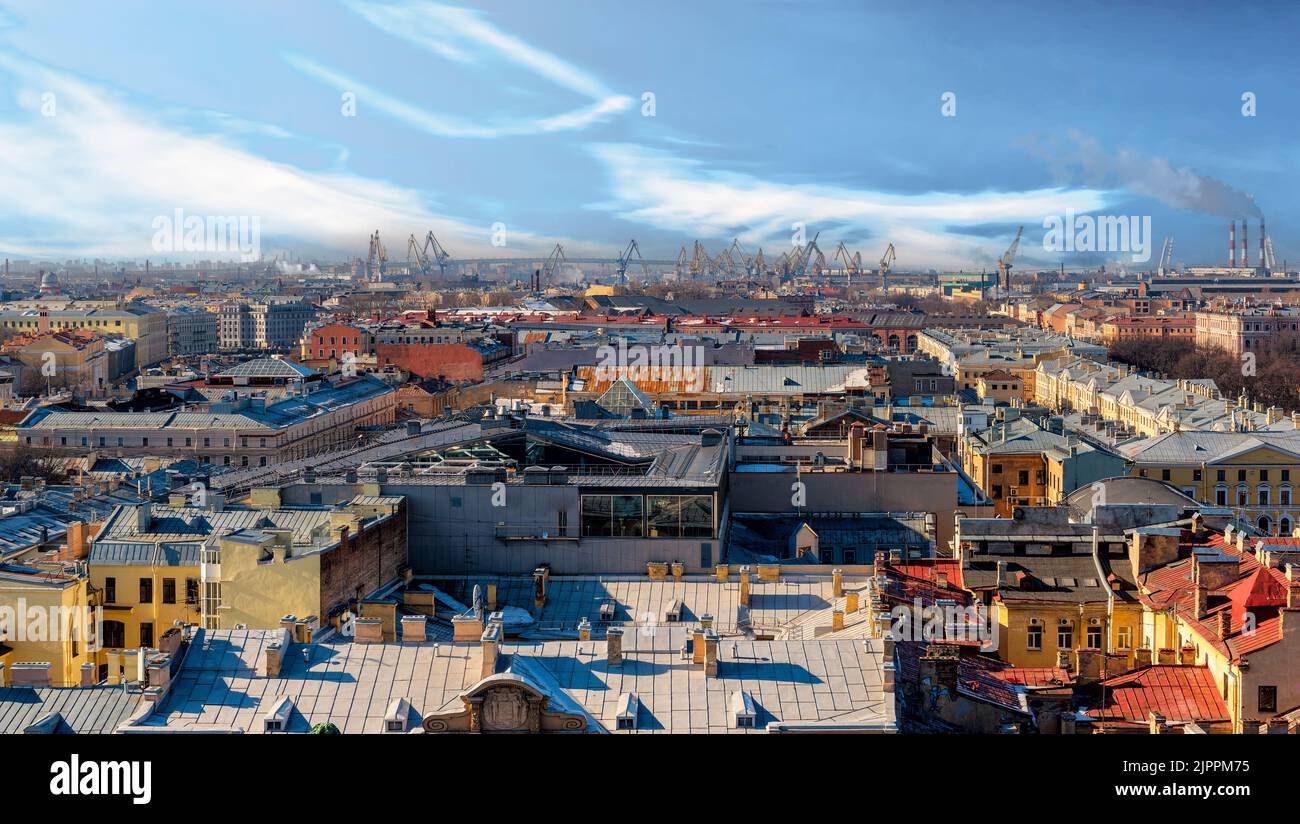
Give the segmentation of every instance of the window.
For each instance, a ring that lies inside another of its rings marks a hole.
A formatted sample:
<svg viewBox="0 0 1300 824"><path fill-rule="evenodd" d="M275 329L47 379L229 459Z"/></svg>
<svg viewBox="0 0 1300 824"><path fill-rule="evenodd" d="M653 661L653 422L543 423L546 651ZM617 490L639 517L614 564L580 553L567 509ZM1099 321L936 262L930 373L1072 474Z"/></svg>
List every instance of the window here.
<svg viewBox="0 0 1300 824"><path fill-rule="evenodd" d="M154 643L154 627L152 622L142 622L140 625L140 647L152 647Z"/></svg>
<svg viewBox="0 0 1300 824"><path fill-rule="evenodd" d="M1193 480L1197 482L1201 481L1203 474L1202 470L1198 469L1193 469Z"/></svg>
<svg viewBox="0 0 1300 824"><path fill-rule="evenodd" d="M582 536L587 537L641 537L644 533L643 498L639 495L582 495Z"/></svg>
<svg viewBox="0 0 1300 824"><path fill-rule="evenodd" d="M1018 475L1018 485L1025 486L1029 485L1029 474L1028 470L1019 470Z"/></svg>
<svg viewBox="0 0 1300 824"><path fill-rule="evenodd" d="M1165 481L1169 481L1171 478L1171 471L1168 469L1161 469L1161 480Z"/></svg>
<svg viewBox="0 0 1300 824"><path fill-rule="evenodd" d="M1259 475L1259 481L1269 481L1269 470L1260 470Z"/></svg>
<svg viewBox="0 0 1300 824"><path fill-rule="evenodd" d="M1261 685L1258 689L1258 711L1263 712L1277 712L1277 687Z"/></svg>
<svg viewBox="0 0 1300 824"><path fill-rule="evenodd" d="M829 565L834 563L834 556L833 549L827 548L819 548L819 563Z"/></svg>
<svg viewBox="0 0 1300 824"><path fill-rule="evenodd" d="M1291 489L1287 487L1279 488L1279 506L1291 506Z"/></svg>
<svg viewBox="0 0 1300 824"><path fill-rule="evenodd" d="M109 604L116 603L116 579L113 577L109 577L105 579L105 602Z"/></svg>
<svg viewBox="0 0 1300 824"><path fill-rule="evenodd" d="M1058 638L1057 643L1058 649L1062 649L1069 650L1073 649L1073 624L1066 620L1065 622L1058 625Z"/></svg>
<svg viewBox="0 0 1300 824"><path fill-rule="evenodd" d="M1041 624L1032 624L1027 627L1026 642L1026 647L1030 650L1042 650L1042 628Z"/></svg>
<svg viewBox="0 0 1300 824"><path fill-rule="evenodd" d="M713 537L713 498L707 495L651 495L646 497L647 517L647 537L657 538L664 537L674 538Z"/></svg>
<svg viewBox="0 0 1300 824"><path fill-rule="evenodd" d="M152 578L139 578L139 603L144 604L152 603L153 599L152 588Z"/></svg>
<svg viewBox="0 0 1300 824"><path fill-rule="evenodd" d="M1226 481L1226 470L1217 470L1217 475L1216 479L1218 482L1222 482Z"/></svg>
<svg viewBox="0 0 1300 824"><path fill-rule="evenodd" d="M163 578L163 604L176 604L176 580L173 578Z"/></svg>
<svg viewBox="0 0 1300 824"><path fill-rule="evenodd" d="M1270 505L1270 489L1267 487L1259 487L1257 491L1257 497L1258 505L1266 507Z"/></svg>
<svg viewBox="0 0 1300 824"><path fill-rule="evenodd" d="M991 497L994 499L1002 499L1002 485L994 485L992 488Z"/></svg>
<svg viewBox="0 0 1300 824"><path fill-rule="evenodd" d="M1098 649L1102 648L1103 644L1102 635L1102 628L1099 626L1088 626L1086 634L1088 648Z"/></svg>
<svg viewBox="0 0 1300 824"><path fill-rule="evenodd" d="M1124 626L1118 628L1116 633L1118 650L1127 650L1132 648L1132 627Z"/></svg>
<svg viewBox="0 0 1300 824"><path fill-rule="evenodd" d="M842 563L846 565L856 564L856 549L851 547L843 549L842 554Z"/></svg>
<svg viewBox="0 0 1300 824"><path fill-rule="evenodd" d="M185 603L189 605L197 605L199 596L199 579L190 577L186 579L186 588Z"/></svg>
<svg viewBox="0 0 1300 824"><path fill-rule="evenodd" d="M991 474L1000 474L1003 472L1003 468L1002 464L994 463L991 467Z"/></svg>
<svg viewBox="0 0 1300 824"><path fill-rule="evenodd" d="M566 510L559 510L557 514L557 535L560 537L567 537L568 520L567 516L568 514Z"/></svg>
<svg viewBox="0 0 1300 824"><path fill-rule="evenodd" d="M1223 487L1219 487L1215 489L1216 495L1216 504L1219 506L1227 506L1228 502L1227 489Z"/></svg>

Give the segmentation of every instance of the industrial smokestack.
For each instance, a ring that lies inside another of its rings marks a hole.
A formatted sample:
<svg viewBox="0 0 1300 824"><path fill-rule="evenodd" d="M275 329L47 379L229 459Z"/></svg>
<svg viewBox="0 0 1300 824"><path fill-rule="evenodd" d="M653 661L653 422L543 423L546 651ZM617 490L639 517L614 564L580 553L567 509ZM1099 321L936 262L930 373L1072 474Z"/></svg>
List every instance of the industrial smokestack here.
<svg viewBox="0 0 1300 824"><path fill-rule="evenodd" d="M1260 222L1259 253L1258 258L1258 265L1261 270L1265 270L1266 264L1265 242L1266 232L1265 218L1261 215Z"/></svg>
<svg viewBox="0 0 1300 824"><path fill-rule="evenodd" d="M1249 264L1248 220L1243 218L1241 229L1242 233L1240 249L1239 264L1239 268L1247 268Z"/></svg>
<svg viewBox="0 0 1300 824"><path fill-rule="evenodd" d="M1228 267L1231 268L1235 267L1236 250L1235 229L1236 223L1233 219L1229 224L1229 240L1230 244L1229 248Z"/></svg>

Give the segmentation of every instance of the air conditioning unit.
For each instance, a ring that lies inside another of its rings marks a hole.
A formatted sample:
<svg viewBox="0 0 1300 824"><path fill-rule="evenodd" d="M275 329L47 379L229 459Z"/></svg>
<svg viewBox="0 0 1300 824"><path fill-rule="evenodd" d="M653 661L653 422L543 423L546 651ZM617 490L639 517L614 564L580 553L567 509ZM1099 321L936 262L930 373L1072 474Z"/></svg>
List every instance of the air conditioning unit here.
<svg viewBox="0 0 1300 824"><path fill-rule="evenodd" d="M1098 626L1102 624L1102 619L1094 617L1089 619L1089 624L1093 626Z"/></svg>
<svg viewBox="0 0 1300 824"><path fill-rule="evenodd" d="M1067 618L1062 618L1058 620L1058 624L1062 626L1067 626L1072 625L1071 619Z"/></svg>
<svg viewBox="0 0 1300 824"><path fill-rule="evenodd" d="M1038 618L1029 618L1029 626L1042 626L1042 620Z"/></svg>

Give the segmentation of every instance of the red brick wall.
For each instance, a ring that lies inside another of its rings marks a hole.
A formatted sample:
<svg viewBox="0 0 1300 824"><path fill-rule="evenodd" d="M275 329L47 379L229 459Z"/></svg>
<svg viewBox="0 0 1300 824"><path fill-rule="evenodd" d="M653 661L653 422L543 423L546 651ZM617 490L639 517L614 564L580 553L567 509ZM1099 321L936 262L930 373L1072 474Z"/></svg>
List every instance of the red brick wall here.
<svg viewBox="0 0 1300 824"><path fill-rule="evenodd" d="M393 364L422 378L442 378L452 381L480 381L483 376L483 361L481 353L463 344L381 344L376 349L377 362L380 367Z"/></svg>
<svg viewBox="0 0 1300 824"><path fill-rule="evenodd" d="M346 604L349 599L363 597L398 577L400 568L407 563L407 541L406 508L404 502L396 513L381 524L372 525L359 536L350 535L346 546L339 546L323 554L321 568L321 606L320 617L323 622L332 611Z"/></svg>

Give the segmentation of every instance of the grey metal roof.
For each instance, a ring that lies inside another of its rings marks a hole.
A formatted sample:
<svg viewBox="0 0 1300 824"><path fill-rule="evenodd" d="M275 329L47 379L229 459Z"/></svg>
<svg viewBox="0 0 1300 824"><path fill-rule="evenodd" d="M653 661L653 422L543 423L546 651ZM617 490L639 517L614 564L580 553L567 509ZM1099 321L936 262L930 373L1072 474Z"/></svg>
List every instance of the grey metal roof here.
<svg viewBox="0 0 1300 824"><path fill-rule="evenodd" d="M90 564L136 566L175 566L198 567L202 544L198 542L186 543L99 542L92 546L89 556Z"/></svg>
<svg viewBox="0 0 1300 824"><path fill-rule="evenodd" d="M139 696L128 692L121 687L98 686L81 688L0 688L0 734L18 734L49 713L58 713L63 719L56 732L87 734L110 733L135 710Z"/></svg>

